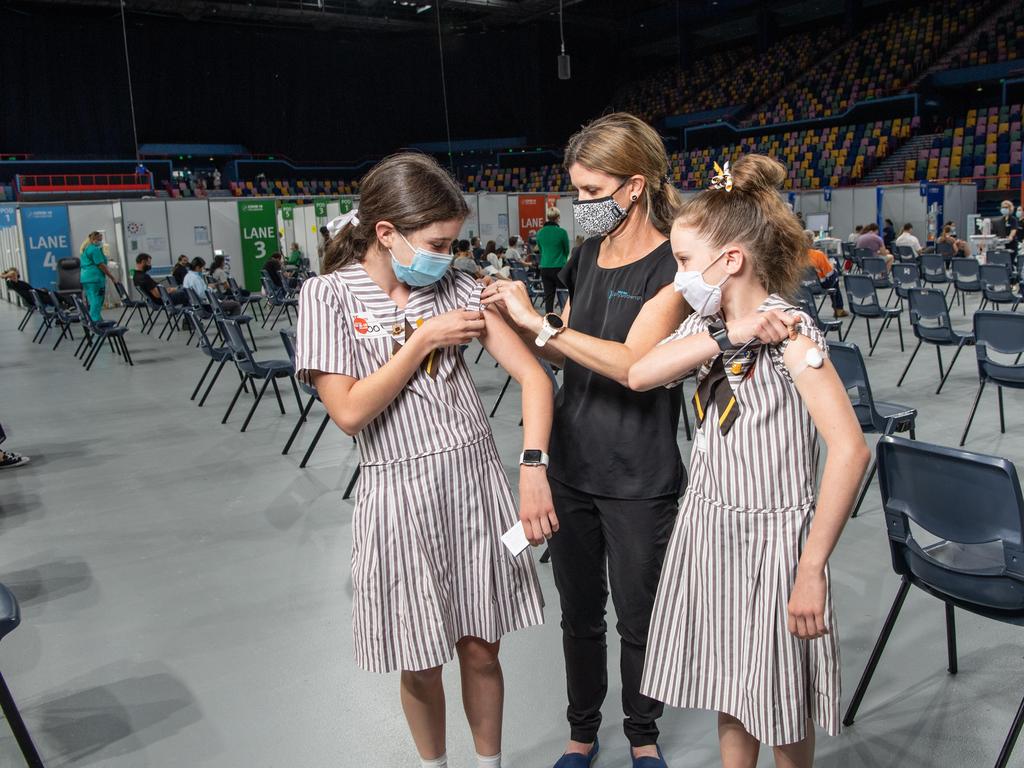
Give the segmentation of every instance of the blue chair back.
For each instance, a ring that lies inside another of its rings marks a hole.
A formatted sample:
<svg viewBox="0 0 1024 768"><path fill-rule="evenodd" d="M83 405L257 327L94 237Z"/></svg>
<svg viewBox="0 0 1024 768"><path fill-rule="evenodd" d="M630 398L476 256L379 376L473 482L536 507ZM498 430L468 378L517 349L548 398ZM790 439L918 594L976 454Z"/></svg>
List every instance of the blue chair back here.
<svg viewBox="0 0 1024 768"><path fill-rule="evenodd" d="M942 256L934 254L922 254L920 260L922 275L925 282L932 283L948 283L949 279L945 270L945 261Z"/></svg>
<svg viewBox="0 0 1024 768"><path fill-rule="evenodd" d="M993 250L988 252L986 256L987 264L993 265L1000 265L1004 266L1010 271L1012 271L1013 263L1013 256L1012 252L1003 250Z"/></svg>
<svg viewBox="0 0 1024 768"><path fill-rule="evenodd" d="M279 331L284 346L289 359L294 369L296 360L295 345L295 330L292 328L287 328ZM297 381L299 386L306 394L315 397L318 401L320 398L318 392L315 386L305 382L301 377L297 377Z"/></svg>
<svg viewBox="0 0 1024 768"><path fill-rule="evenodd" d="M844 282L849 302L850 311L859 316L869 317L881 317L883 313L876 292L874 279L869 274L853 275L844 275Z"/></svg>
<svg viewBox="0 0 1024 768"><path fill-rule="evenodd" d="M987 611L1024 611L1024 502L1015 466L1006 459L886 435L877 445L877 463L882 501L894 570L934 595L952 597L960 606L987 616ZM915 537L910 522L942 540L936 545L923 546Z"/></svg>
<svg viewBox="0 0 1024 768"><path fill-rule="evenodd" d="M230 350L235 363L242 372L253 376L263 376L263 370L256 362L238 323L229 318L218 319L218 324Z"/></svg>
<svg viewBox="0 0 1024 768"><path fill-rule="evenodd" d="M983 289L987 294L991 293L996 294L1006 294L1012 296L1011 292L1012 288L1009 268L1004 265L998 264L986 264L979 267L979 276Z"/></svg>
<svg viewBox="0 0 1024 768"><path fill-rule="evenodd" d="M980 266L977 260L970 257L964 258L953 258L951 261L951 269L954 281L959 290L980 290Z"/></svg>
<svg viewBox="0 0 1024 768"><path fill-rule="evenodd" d="M858 346L850 342L828 341L829 357L849 396L856 415L863 430L867 432L885 431L885 419L878 414L875 406L867 371L862 354Z"/></svg>
<svg viewBox="0 0 1024 768"><path fill-rule="evenodd" d="M913 288L919 288L923 287L920 269L916 263L895 263L892 269L892 277L897 295L903 299L908 299L907 291Z"/></svg>
<svg viewBox="0 0 1024 768"><path fill-rule="evenodd" d="M979 375L981 381L990 380L1001 386L1016 388L1024 388L1024 363L1010 363L1008 358L1012 356L1018 361L1024 352L1024 315L1015 312L977 311L973 319ZM991 351L1007 357L1003 360L992 359Z"/></svg>
<svg viewBox="0 0 1024 768"><path fill-rule="evenodd" d="M921 339L932 342L946 342L955 341L951 322L944 294L940 291L932 289L909 289L908 294L910 309L910 319L916 336Z"/></svg>

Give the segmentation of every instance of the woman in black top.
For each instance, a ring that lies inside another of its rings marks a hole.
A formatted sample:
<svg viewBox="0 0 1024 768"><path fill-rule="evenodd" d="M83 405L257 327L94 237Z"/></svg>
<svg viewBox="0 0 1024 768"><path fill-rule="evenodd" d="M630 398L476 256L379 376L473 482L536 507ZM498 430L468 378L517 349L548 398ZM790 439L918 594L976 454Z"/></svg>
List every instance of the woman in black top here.
<svg viewBox="0 0 1024 768"><path fill-rule="evenodd" d="M571 297L561 316L538 316L521 282L504 280L485 289L486 302L504 311L537 353L564 369L564 380L556 400L549 475L560 530L549 541L556 587L560 598L569 703L570 741L556 768L596 755L602 705L607 689L606 626L604 618L609 585L619 622L624 727L635 759L645 757L650 768L664 765L656 744L662 705L639 692L651 611L664 555L686 480L676 438L680 408L680 391L664 389L639 394L627 388L629 366L677 328L687 312L672 286L678 267L666 238L680 197L665 177L668 164L662 140L650 126L629 114L617 113L597 119L569 140L564 163L580 195L573 208L578 229L591 235L573 254L560 276Z"/></svg>

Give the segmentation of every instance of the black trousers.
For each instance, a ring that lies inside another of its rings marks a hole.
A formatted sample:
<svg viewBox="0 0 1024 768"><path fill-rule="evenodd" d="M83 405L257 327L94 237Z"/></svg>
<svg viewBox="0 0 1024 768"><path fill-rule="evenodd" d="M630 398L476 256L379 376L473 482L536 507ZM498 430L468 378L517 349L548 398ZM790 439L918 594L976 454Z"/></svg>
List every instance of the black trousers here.
<svg viewBox="0 0 1024 768"><path fill-rule="evenodd" d="M553 312L556 298L556 293L557 289L564 287L558 277L562 268L541 268L540 272L544 293L545 313L549 313Z"/></svg>
<svg viewBox="0 0 1024 768"><path fill-rule="evenodd" d="M605 613L609 587L618 620L616 627L621 640L620 665L624 732L634 748L656 743L659 733L656 722L663 712L663 704L639 693L651 615L665 553L678 511L678 495L642 500L623 500L594 497L551 479L550 483L560 530L549 540L554 579L560 600L568 698L567 716L573 740L588 743L594 741L602 721L601 708L607 692L608 681Z"/></svg>

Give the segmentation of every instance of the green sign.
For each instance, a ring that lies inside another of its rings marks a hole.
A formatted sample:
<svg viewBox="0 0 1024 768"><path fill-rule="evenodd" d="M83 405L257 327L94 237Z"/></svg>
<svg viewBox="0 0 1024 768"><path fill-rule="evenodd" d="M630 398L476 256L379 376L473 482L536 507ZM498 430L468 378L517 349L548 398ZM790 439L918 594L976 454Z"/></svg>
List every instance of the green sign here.
<svg viewBox="0 0 1024 768"><path fill-rule="evenodd" d="M276 200L247 200L238 202L238 209L241 239L241 251L245 288L250 291L259 291L261 287L260 276L267 258L279 248L276 213Z"/></svg>
<svg viewBox="0 0 1024 768"><path fill-rule="evenodd" d="M314 198L313 202L315 217L317 220L326 219L327 215L328 198L320 198Z"/></svg>
<svg viewBox="0 0 1024 768"><path fill-rule="evenodd" d="M353 207L353 200L350 198L340 198L339 201L340 209L340 213L344 214L351 211Z"/></svg>
<svg viewBox="0 0 1024 768"><path fill-rule="evenodd" d="M285 221L294 220L294 213L295 203L282 203L281 212L282 210L282 220Z"/></svg>

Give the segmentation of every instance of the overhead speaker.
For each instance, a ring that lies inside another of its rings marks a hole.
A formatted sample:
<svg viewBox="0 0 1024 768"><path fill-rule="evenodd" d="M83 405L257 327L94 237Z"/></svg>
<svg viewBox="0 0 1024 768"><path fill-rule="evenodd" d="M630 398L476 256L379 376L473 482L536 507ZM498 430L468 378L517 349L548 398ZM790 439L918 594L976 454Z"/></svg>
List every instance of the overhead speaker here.
<svg viewBox="0 0 1024 768"><path fill-rule="evenodd" d="M558 56L558 78L561 80L567 80L571 79L571 73L570 56L567 54L562 54Z"/></svg>

